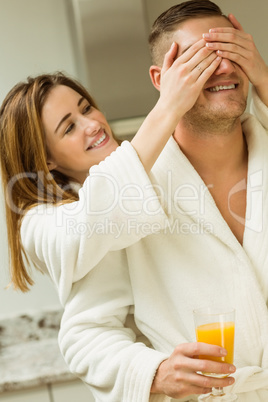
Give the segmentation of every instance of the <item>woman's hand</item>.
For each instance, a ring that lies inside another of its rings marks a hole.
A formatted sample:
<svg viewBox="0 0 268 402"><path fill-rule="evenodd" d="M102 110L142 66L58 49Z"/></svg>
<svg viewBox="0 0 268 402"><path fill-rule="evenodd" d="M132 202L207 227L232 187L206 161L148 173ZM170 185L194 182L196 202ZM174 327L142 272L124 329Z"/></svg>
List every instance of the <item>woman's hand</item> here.
<svg viewBox="0 0 268 402"><path fill-rule="evenodd" d="M221 58L217 56L215 52L208 50L205 45L207 43L202 39L193 45L179 57L177 59L178 46L175 42L165 56L162 68L156 65L150 67L150 73L153 84L160 92L160 96L155 106L144 121L131 143L135 149L146 171L149 172L170 137L174 132L179 121L188 110L194 105L206 82L220 64Z"/></svg>
<svg viewBox="0 0 268 402"><path fill-rule="evenodd" d="M203 343L193 343L179 344L169 358L161 363L156 373L151 389L151 393L156 394L164 394L176 399L182 398L189 395L207 393L211 391L212 387L225 387L234 383L234 378L230 377L222 378L215 378L202 375L196 372L219 373L229 375L235 372L235 368L233 365L206 360L202 360L197 357L200 355L205 355L221 357L226 356L226 350L220 347Z"/></svg>
<svg viewBox="0 0 268 402"><path fill-rule="evenodd" d="M174 42L167 54L166 54L161 72L160 85L160 96L159 100L169 111L172 110L176 111L180 119L188 110L189 110L193 107L203 88L206 82L218 67L222 59L214 52L205 47L206 43L203 38L194 44L181 55L177 58L178 45Z"/></svg>
<svg viewBox="0 0 268 402"><path fill-rule="evenodd" d="M245 73L251 82L256 88L262 101L268 106L268 96L267 92L268 80L268 67L259 52L255 45L253 38L250 34L245 33L241 25L233 15L229 14L228 18L234 27L222 27L210 29L209 33L202 35L207 42L207 48L218 53L217 54L223 58L229 59L239 65L240 67Z"/></svg>

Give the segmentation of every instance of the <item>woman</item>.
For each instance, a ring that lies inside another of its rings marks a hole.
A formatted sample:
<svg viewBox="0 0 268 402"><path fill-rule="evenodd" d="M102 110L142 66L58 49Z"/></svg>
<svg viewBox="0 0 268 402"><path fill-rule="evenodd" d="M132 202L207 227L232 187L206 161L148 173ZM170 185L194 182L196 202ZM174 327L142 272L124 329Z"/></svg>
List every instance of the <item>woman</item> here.
<svg viewBox="0 0 268 402"><path fill-rule="evenodd" d="M12 282L16 288L26 291L33 282L27 266L30 261L41 271L48 272L58 288L60 301L64 304L74 281L78 281L102 259L108 251L124 248L139 239L164 227L167 218L147 175L182 115L194 104L203 85L222 60L213 52L206 48L203 39L186 51L182 58L176 60L177 44L173 44L166 55L161 75L161 91L159 99L131 143L125 142L119 147L106 120L87 91L78 83L62 74L42 75L15 86L6 97L0 111L1 172L5 194L8 237L10 249ZM202 75L196 67L201 61L204 69ZM139 229L145 222L146 230Z"/></svg>

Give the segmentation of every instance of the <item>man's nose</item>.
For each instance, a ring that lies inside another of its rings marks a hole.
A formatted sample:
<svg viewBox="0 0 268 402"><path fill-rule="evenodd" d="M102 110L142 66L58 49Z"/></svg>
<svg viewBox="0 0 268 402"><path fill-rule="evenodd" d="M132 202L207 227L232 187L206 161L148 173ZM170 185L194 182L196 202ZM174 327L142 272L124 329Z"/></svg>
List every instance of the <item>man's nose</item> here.
<svg viewBox="0 0 268 402"><path fill-rule="evenodd" d="M220 64L217 69L216 69L214 73L215 75L228 74L235 72L235 67L233 63L228 59L223 58Z"/></svg>

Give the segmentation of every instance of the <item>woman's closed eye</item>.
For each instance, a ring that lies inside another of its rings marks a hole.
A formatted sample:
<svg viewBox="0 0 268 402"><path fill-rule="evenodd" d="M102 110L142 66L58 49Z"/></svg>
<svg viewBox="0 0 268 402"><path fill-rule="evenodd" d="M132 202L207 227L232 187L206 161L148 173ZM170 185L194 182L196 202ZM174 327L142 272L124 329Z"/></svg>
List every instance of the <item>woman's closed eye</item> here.
<svg viewBox="0 0 268 402"><path fill-rule="evenodd" d="M71 133L75 126L75 125L76 124L72 123L70 124L69 124L64 133L64 135L67 134Z"/></svg>
<svg viewBox="0 0 268 402"><path fill-rule="evenodd" d="M86 104L82 109L80 113L84 115L88 114L91 110L92 108L91 104ZM64 130L64 135L66 134L70 134L73 130L75 127L75 123L70 123L67 127L65 131Z"/></svg>
<svg viewBox="0 0 268 402"><path fill-rule="evenodd" d="M85 114L89 113L92 107L91 104L87 104L83 109L82 113Z"/></svg>

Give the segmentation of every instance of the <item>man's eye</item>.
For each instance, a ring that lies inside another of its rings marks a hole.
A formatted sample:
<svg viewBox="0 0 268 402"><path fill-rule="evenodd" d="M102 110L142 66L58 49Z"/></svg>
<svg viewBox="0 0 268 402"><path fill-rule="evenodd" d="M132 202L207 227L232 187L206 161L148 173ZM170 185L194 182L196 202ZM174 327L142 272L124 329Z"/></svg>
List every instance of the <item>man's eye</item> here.
<svg viewBox="0 0 268 402"><path fill-rule="evenodd" d="M65 131L64 135L65 134L66 134L70 133L73 129L74 128L74 124L73 123L69 125Z"/></svg>

